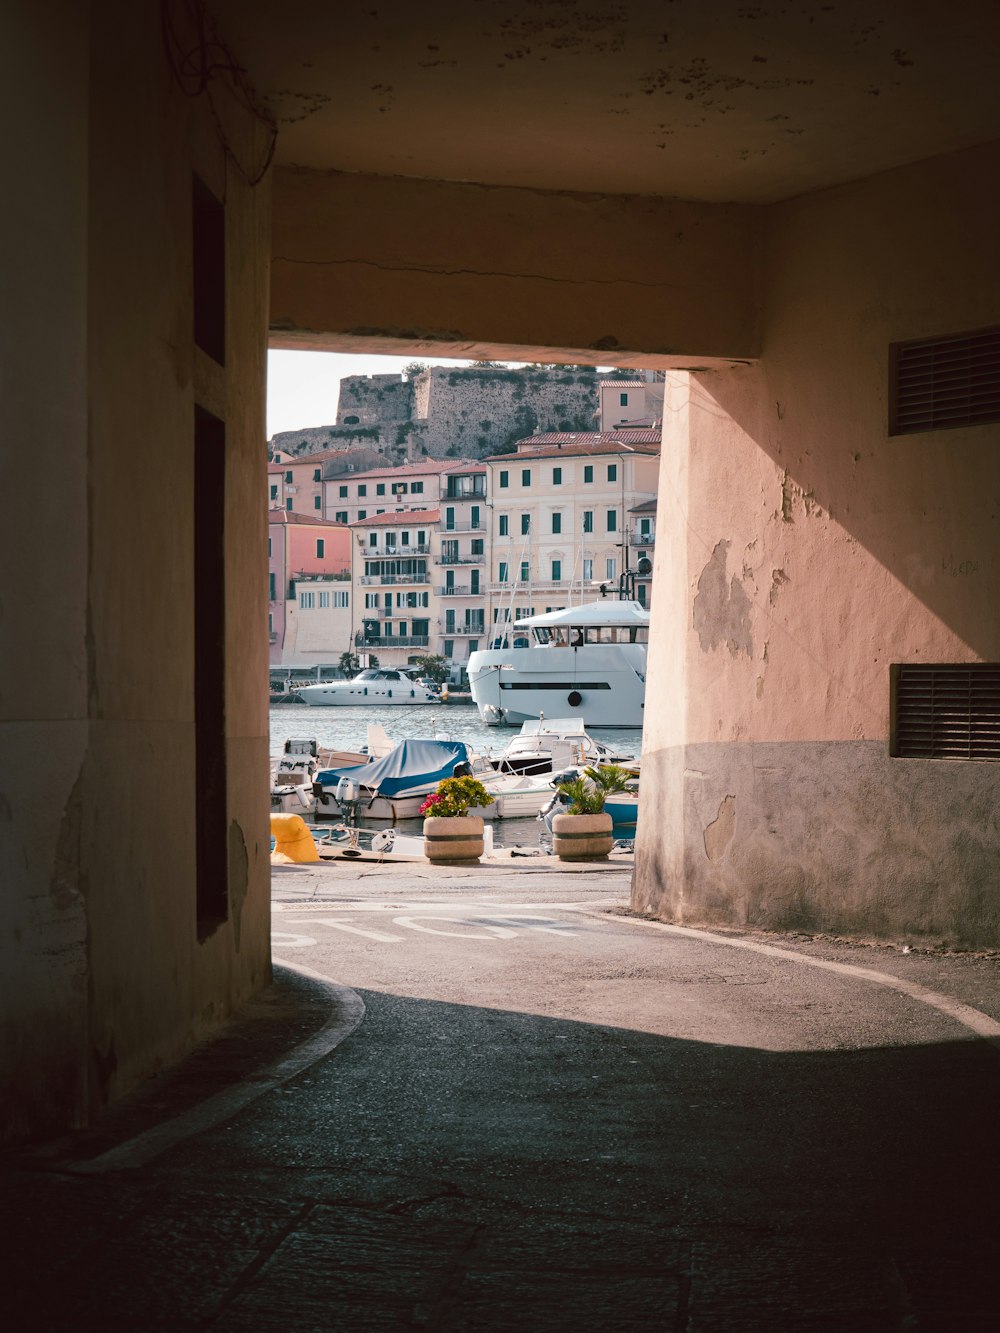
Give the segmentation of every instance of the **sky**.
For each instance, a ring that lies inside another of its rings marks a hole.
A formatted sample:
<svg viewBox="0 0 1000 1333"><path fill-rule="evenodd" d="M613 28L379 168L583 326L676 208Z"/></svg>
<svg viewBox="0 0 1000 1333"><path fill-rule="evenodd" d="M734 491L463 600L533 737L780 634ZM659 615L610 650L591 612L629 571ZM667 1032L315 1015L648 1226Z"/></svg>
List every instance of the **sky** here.
<svg viewBox="0 0 1000 1333"><path fill-rule="evenodd" d="M433 365L467 366L469 361L424 358L342 354L318 352L273 350L268 353L267 439L279 432L335 423L340 379L349 375L400 373L405 365L417 358Z"/></svg>

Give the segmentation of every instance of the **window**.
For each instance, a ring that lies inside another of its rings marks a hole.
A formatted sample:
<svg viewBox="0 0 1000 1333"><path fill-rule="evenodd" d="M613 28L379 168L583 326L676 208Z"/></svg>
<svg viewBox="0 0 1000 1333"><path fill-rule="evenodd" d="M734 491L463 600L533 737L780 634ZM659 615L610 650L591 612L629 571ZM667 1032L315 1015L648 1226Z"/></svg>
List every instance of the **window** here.
<svg viewBox="0 0 1000 1333"><path fill-rule="evenodd" d="M505 537L509 535L509 516L505 514L499 515L499 537Z"/></svg>
<svg viewBox="0 0 1000 1333"><path fill-rule="evenodd" d="M366 484L359 484L357 493L359 498L367 497L367 488Z"/></svg>
<svg viewBox="0 0 1000 1333"><path fill-rule="evenodd" d="M397 532L388 530L385 532L384 543L387 550L395 549L397 542Z"/></svg>
<svg viewBox="0 0 1000 1333"><path fill-rule="evenodd" d="M339 498L348 498L348 485L340 485L338 489L338 494Z"/></svg>
<svg viewBox="0 0 1000 1333"><path fill-rule="evenodd" d="M562 516L560 512L554 512L551 516L551 530L552 534L560 534L562 530L561 524L562 520Z"/></svg>
<svg viewBox="0 0 1000 1333"><path fill-rule="evenodd" d="M531 483L531 469L522 469L521 476L521 483L523 487L528 487Z"/></svg>
<svg viewBox="0 0 1000 1333"><path fill-rule="evenodd" d="M318 604L321 609L330 607L330 591L319 591L319 600Z"/></svg>
<svg viewBox="0 0 1000 1333"><path fill-rule="evenodd" d="M369 547L376 547L378 543L378 532L369 532Z"/></svg>
<svg viewBox="0 0 1000 1333"><path fill-rule="evenodd" d="M348 522L348 511L337 511L335 514L335 522L346 525Z"/></svg>
<svg viewBox="0 0 1000 1333"><path fill-rule="evenodd" d="M553 559L551 562L551 578L553 582L557 582L561 581L561 560L557 559Z"/></svg>
<svg viewBox="0 0 1000 1333"><path fill-rule="evenodd" d="M582 563L582 577L584 582L589 582L593 580L593 559L584 559Z"/></svg>
<svg viewBox="0 0 1000 1333"><path fill-rule="evenodd" d="M285 506L287 511L291 511L293 507L293 501L290 496L286 501Z"/></svg>
<svg viewBox="0 0 1000 1333"><path fill-rule="evenodd" d="M583 511L583 533L592 533L594 530L594 525L593 520L594 516L593 511Z"/></svg>
<svg viewBox="0 0 1000 1333"><path fill-rule="evenodd" d="M473 539L471 542L471 555L474 557L484 555L484 539Z"/></svg>
<svg viewBox="0 0 1000 1333"><path fill-rule="evenodd" d="M507 488L509 485L509 472L506 470L501 470L499 474L499 488Z"/></svg>
<svg viewBox="0 0 1000 1333"><path fill-rule="evenodd" d="M414 481L411 486L411 494L423 494L424 489L424 485L423 481Z"/></svg>
<svg viewBox="0 0 1000 1333"><path fill-rule="evenodd" d="M637 584L637 598L641 606L645 606L647 598L647 585L641 582Z"/></svg>
<svg viewBox="0 0 1000 1333"><path fill-rule="evenodd" d="M332 607L345 608L349 606L349 590L341 590L332 592Z"/></svg>
<svg viewBox="0 0 1000 1333"><path fill-rule="evenodd" d="M273 544L270 536L268 539L268 557L271 558L273 554Z"/></svg>
<svg viewBox="0 0 1000 1333"><path fill-rule="evenodd" d="M620 406L628 406L628 394L623 392L624 393L620 393Z"/></svg>
<svg viewBox="0 0 1000 1333"><path fill-rule="evenodd" d="M459 541L456 539L442 541L442 554L441 558L443 563L457 563L459 559Z"/></svg>
<svg viewBox="0 0 1000 1333"><path fill-rule="evenodd" d="M321 478L321 470L317 467L313 472L313 482L320 482Z"/></svg>
<svg viewBox="0 0 1000 1333"><path fill-rule="evenodd" d="M584 465L584 475L583 477L584 483L592 483L593 481L594 470L593 465Z"/></svg>
<svg viewBox="0 0 1000 1333"><path fill-rule="evenodd" d="M406 637L407 633L407 620L400 620L398 628L398 633L400 637Z"/></svg>
<svg viewBox="0 0 1000 1333"><path fill-rule="evenodd" d="M276 576L274 572L269 572L269 601L276 601Z"/></svg>
<svg viewBox="0 0 1000 1333"><path fill-rule="evenodd" d="M357 515L358 522L364 519L367 517L367 510L363 509L359 509Z"/></svg>
<svg viewBox="0 0 1000 1333"><path fill-rule="evenodd" d="M314 510L322 510L322 498L319 494L314 497Z"/></svg>
<svg viewBox="0 0 1000 1333"><path fill-rule="evenodd" d="M606 515L606 529L609 533L617 531L617 510L613 509L608 509Z"/></svg>
<svg viewBox="0 0 1000 1333"><path fill-rule="evenodd" d="M426 530L417 530L417 544L420 549L427 546L427 534Z"/></svg>
<svg viewBox="0 0 1000 1333"><path fill-rule="evenodd" d="M527 535L530 531L530 514L521 514L521 535Z"/></svg>
<svg viewBox="0 0 1000 1333"><path fill-rule="evenodd" d="M455 510L452 506L445 509L445 529L448 531L454 531L456 526L455 515Z"/></svg>
<svg viewBox="0 0 1000 1333"><path fill-rule="evenodd" d="M321 559L325 557L325 539L317 539L316 544L316 555L317 559Z"/></svg>
<svg viewBox="0 0 1000 1333"><path fill-rule="evenodd" d="M277 499L278 495L278 486L274 484L270 486L270 499L273 500Z"/></svg>
<svg viewBox="0 0 1000 1333"><path fill-rule="evenodd" d="M384 496L386 493L386 488L385 483L376 483L376 496Z"/></svg>
<svg viewBox="0 0 1000 1333"><path fill-rule="evenodd" d="M508 562L500 561L498 568L498 581L503 584L508 583L508 575L509 567ZM274 576L272 575L272 581Z"/></svg>
<svg viewBox="0 0 1000 1333"><path fill-rule="evenodd" d="M477 596L481 593L480 582L480 572L478 568L471 570L470 581L470 595Z"/></svg>
<svg viewBox="0 0 1000 1333"><path fill-rule="evenodd" d="M480 528L481 524L481 508L477 504L471 507L470 515L471 517L471 526L474 530Z"/></svg>
<svg viewBox="0 0 1000 1333"><path fill-rule="evenodd" d="M445 639L443 645L443 655L449 659L454 657L454 641L450 639Z"/></svg>
<svg viewBox="0 0 1000 1333"><path fill-rule="evenodd" d="M530 580L530 561L522 561L520 567L520 577L521 581L526 582Z"/></svg>
<svg viewBox="0 0 1000 1333"><path fill-rule="evenodd" d="M408 488L408 484L404 482L396 482L398 483L393 483L391 489L394 496L406 495Z"/></svg>
<svg viewBox="0 0 1000 1333"><path fill-rule="evenodd" d="M610 464L607 468L607 478L609 482L613 482L617 480L617 464Z"/></svg>
<svg viewBox="0 0 1000 1333"><path fill-rule="evenodd" d="M606 561L606 577L608 580L612 580L616 578L616 558L610 556Z"/></svg>
<svg viewBox="0 0 1000 1333"><path fill-rule="evenodd" d="M315 602L315 593L311 592L300 592L299 599L299 605L301 609L313 609Z"/></svg>
<svg viewBox="0 0 1000 1333"><path fill-rule="evenodd" d="M285 480L286 484L291 484L293 481L293 474L290 470L285 472Z"/></svg>
<svg viewBox="0 0 1000 1333"><path fill-rule="evenodd" d="M470 639L469 644L469 651L470 655L478 651L479 647L479 643L478 639Z"/></svg>
<svg viewBox="0 0 1000 1333"><path fill-rule="evenodd" d="M365 608L367 609L378 608L380 604L380 594L376 592L377 593L365 593Z"/></svg>
<svg viewBox="0 0 1000 1333"><path fill-rule="evenodd" d="M355 415L346 415L343 419L343 424L350 425L359 424L360 420L359 416Z"/></svg>
<svg viewBox="0 0 1000 1333"><path fill-rule="evenodd" d="M562 485L562 467L553 467L552 481L553 485Z"/></svg>

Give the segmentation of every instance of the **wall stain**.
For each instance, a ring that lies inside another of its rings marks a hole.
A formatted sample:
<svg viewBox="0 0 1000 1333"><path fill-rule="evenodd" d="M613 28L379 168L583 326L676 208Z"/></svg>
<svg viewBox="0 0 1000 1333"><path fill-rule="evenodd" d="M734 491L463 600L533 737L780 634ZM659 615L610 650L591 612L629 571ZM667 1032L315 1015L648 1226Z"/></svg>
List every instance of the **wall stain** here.
<svg viewBox="0 0 1000 1333"><path fill-rule="evenodd" d="M772 583L768 599L770 605L775 606L779 593L782 586L791 581L785 573L783 569L776 569L772 571Z"/></svg>
<svg viewBox="0 0 1000 1333"><path fill-rule="evenodd" d="M721 859L731 842L734 834L736 798L734 794L729 794L721 801L716 818L704 829L704 843L706 855L710 861L717 862Z"/></svg>
<svg viewBox="0 0 1000 1333"><path fill-rule="evenodd" d="M234 819L230 824L228 836L228 883L231 921L232 921L235 951L239 954L241 941L241 916L249 885L249 860L246 841L241 825Z"/></svg>
<svg viewBox="0 0 1000 1333"><path fill-rule="evenodd" d="M726 558L730 542L724 539L718 542L698 581L698 590L692 606L692 621L703 651L708 652L718 645L725 645L734 658L741 651L752 657L751 602L742 583L735 574L727 584Z"/></svg>

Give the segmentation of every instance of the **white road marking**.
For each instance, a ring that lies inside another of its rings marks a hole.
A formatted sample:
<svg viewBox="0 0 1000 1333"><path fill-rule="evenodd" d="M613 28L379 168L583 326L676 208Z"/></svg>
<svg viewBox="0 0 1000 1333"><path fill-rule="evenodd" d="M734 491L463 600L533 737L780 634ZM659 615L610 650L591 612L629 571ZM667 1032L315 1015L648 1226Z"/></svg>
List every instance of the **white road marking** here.
<svg viewBox="0 0 1000 1333"><path fill-rule="evenodd" d="M272 930L271 939L272 946L284 948L305 948L315 946L318 942L313 936Z"/></svg>
<svg viewBox="0 0 1000 1333"><path fill-rule="evenodd" d="M585 913L604 907L625 906L626 900L620 897L603 899L568 902L537 901L522 903L497 902L496 898L370 902L355 901L331 903L310 903L306 909L302 903L273 903L272 908L274 915L288 916L290 924L299 919L307 909L310 917L304 919L315 919L315 914L328 912L373 913L391 913L403 911L408 913L469 911L489 912L499 907L503 914L540 911L549 912L563 911Z"/></svg>
<svg viewBox="0 0 1000 1333"><path fill-rule="evenodd" d="M456 932L444 930L436 930L409 917L395 917L394 923L412 930L428 934L466 940L472 939L481 940L512 939L517 937L517 932L504 927L493 925L485 925L485 929L493 932L493 934L475 934L468 931ZM425 921L433 920L457 925L480 924L468 922L465 918L452 916L424 916Z"/></svg>
<svg viewBox="0 0 1000 1333"><path fill-rule="evenodd" d="M362 928L342 920L331 920L318 917L302 917L289 924L311 924L324 927L333 930L338 930L368 938L378 942L401 942L402 937L381 932ZM272 940L276 939L276 934L272 932ZM303 935L304 940L310 938Z"/></svg>
<svg viewBox="0 0 1000 1333"><path fill-rule="evenodd" d="M806 955L793 950L746 940L717 935L711 932L662 922L625 917L613 919L643 927L674 934L680 937L738 948L840 974L896 990L923 1004L936 1009L985 1040L1000 1055L1000 1023L978 1009L912 981L876 970Z"/></svg>

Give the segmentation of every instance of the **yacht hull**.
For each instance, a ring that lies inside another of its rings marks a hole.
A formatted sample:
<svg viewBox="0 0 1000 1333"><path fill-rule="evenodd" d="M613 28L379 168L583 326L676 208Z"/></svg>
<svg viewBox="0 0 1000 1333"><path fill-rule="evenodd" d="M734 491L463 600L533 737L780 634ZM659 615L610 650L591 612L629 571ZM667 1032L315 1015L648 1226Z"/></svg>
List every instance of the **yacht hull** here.
<svg viewBox="0 0 1000 1333"><path fill-rule="evenodd" d="M588 644L578 648L545 646L486 650L471 654L468 665L471 694L484 720L514 727L543 716L580 717L587 726L635 728L643 726L646 659L645 643L626 644Z"/></svg>

